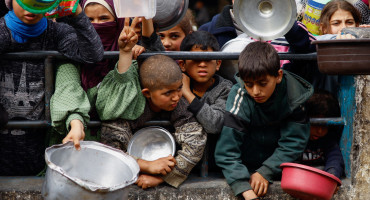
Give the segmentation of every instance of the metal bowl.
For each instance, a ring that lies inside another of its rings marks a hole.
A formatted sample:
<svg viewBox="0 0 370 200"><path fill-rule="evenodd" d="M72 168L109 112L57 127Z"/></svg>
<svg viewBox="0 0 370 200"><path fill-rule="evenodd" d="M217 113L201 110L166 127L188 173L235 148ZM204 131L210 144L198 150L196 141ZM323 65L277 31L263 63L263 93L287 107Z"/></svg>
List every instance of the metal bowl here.
<svg viewBox="0 0 370 200"><path fill-rule="evenodd" d="M157 0L156 5L156 14L153 19L153 21L157 26L159 32L164 31L170 29L178 24L182 19L185 15L188 8L189 0Z"/></svg>
<svg viewBox="0 0 370 200"><path fill-rule="evenodd" d="M121 199L129 194L125 186L135 183L139 172L139 167L135 159L121 151L97 142L81 141L81 150L77 151L71 142L61 145L55 145L46 149L45 154L45 159L48 166L42 190L42 194L45 199Z"/></svg>
<svg viewBox="0 0 370 200"><path fill-rule="evenodd" d="M287 33L293 25L296 19L297 12L296 4L295 0L235 0L233 8L235 19L240 28L246 33L250 36L260 40L266 40L264 41L275 39Z"/></svg>
<svg viewBox="0 0 370 200"><path fill-rule="evenodd" d="M130 141L128 145L127 152L131 155L140 158L144 160L151 161L170 155L174 155L176 147L175 146L175 141L173 137L170 132L163 128L159 127L154 127L153 126L149 127L143 128L136 132Z"/></svg>

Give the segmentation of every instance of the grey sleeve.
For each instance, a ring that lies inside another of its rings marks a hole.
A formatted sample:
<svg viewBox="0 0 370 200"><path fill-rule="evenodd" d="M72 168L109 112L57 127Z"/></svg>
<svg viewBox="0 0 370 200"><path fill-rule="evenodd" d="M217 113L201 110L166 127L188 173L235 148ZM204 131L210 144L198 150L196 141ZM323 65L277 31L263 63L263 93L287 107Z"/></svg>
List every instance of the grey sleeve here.
<svg viewBox="0 0 370 200"><path fill-rule="evenodd" d="M194 99L192 103L190 105L188 109L189 110L195 115L197 120L203 127L206 132L210 134L217 134L221 132L223 126L225 109L226 107L226 103L230 88L225 88L222 92L217 98L217 99L214 104L211 105L206 103L201 103L198 99Z"/></svg>
<svg viewBox="0 0 370 200"><path fill-rule="evenodd" d="M59 18L55 24L56 27L53 34L56 35L56 42L57 50L61 53L68 58L79 62L90 63L94 63L99 61L103 59L104 49L100 38L95 29L90 22L86 15L83 12L77 16L73 17L69 16L61 18Z"/></svg>

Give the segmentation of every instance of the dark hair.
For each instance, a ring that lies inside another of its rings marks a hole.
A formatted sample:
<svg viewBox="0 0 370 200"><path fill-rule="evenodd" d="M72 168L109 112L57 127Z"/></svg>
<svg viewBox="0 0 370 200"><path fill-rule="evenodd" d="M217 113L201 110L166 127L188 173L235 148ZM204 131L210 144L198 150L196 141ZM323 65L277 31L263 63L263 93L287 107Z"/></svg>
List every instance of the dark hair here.
<svg viewBox="0 0 370 200"><path fill-rule="evenodd" d="M170 85L182 79L182 72L176 61L169 57L164 55L155 55L148 58L141 64L139 72L140 76L140 80L142 88L148 88L150 91L154 91Z"/></svg>
<svg viewBox="0 0 370 200"><path fill-rule="evenodd" d="M340 111L340 109L338 101L330 92L323 90L315 90L315 92L312 96L306 103L307 112L309 117L339 117L341 116Z"/></svg>
<svg viewBox="0 0 370 200"><path fill-rule="evenodd" d="M210 48L214 51L219 51L219 45L217 39L211 33L204 31L195 31L185 37L182 42L180 46L180 50L183 51L190 51L194 45L195 45L199 46L202 50L206 50L208 47Z"/></svg>
<svg viewBox="0 0 370 200"><path fill-rule="evenodd" d="M280 60L276 50L271 44L264 42L256 41L258 42L253 42L247 45L241 53L239 57L239 61L238 66L239 74L242 80L251 79L249 78L256 79L260 77L268 75L276 77L280 68Z"/></svg>
<svg viewBox="0 0 370 200"><path fill-rule="evenodd" d="M350 3L344 0L332 0L325 5L321 13L320 20L320 34L326 34L331 31L330 30L330 20L332 16L336 11L340 9L351 13L355 21L356 25L357 28L361 22L361 15L357 9Z"/></svg>
<svg viewBox="0 0 370 200"><path fill-rule="evenodd" d="M191 10L189 9L188 9L185 15L182 20L181 20L177 26L179 26L185 34L186 35L190 34L193 31L192 26L195 25L194 15L193 14Z"/></svg>

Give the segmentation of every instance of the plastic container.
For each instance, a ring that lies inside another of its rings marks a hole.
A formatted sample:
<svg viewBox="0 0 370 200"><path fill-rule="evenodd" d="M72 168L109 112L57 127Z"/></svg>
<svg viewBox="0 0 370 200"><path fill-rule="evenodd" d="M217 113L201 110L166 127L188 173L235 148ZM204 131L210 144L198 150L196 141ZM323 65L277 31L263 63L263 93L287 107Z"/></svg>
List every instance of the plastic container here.
<svg viewBox="0 0 370 200"><path fill-rule="evenodd" d="M320 21L321 12L323 8L330 0L308 0L306 5L305 12L303 18L303 24L305 24L307 28L311 33L315 35L319 35L319 31Z"/></svg>
<svg viewBox="0 0 370 200"><path fill-rule="evenodd" d="M304 165L293 163L284 163L280 165L282 169L281 188L287 193L296 198L303 200L330 200L334 193L337 186L341 185L341 181L333 175L324 171L311 167Z"/></svg>
<svg viewBox="0 0 370 200"><path fill-rule="evenodd" d="M16 0L19 5L24 9L32 13L37 14L43 14L53 9L58 5L61 0Z"/></svg>
<svg viewBox="0 0 370 200"><path fill-rule="evenodd" d="M131 17L145 17L146 19L150 19L154 17L156 13L156 0L113 0L114 5L115 7L115 11L116 13L118 18Z"/></svg>

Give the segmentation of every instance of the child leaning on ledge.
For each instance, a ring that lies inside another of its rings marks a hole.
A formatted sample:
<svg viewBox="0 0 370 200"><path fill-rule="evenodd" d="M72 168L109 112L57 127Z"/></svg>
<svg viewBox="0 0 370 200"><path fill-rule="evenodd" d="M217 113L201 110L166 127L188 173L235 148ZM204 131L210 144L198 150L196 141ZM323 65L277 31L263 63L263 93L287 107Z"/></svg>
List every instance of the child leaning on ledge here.
<svg viewBox="0 0 370 200"><path fill-rule="evenodd" d="M308 82L293 74L280 69L279 57L275 49L270 44L262 42L253 42L246 46L239 58L239 73L236 78L239 82L232 87L227 101L224 125L215 152L216 164L222 168L224 176L236 195L241 195L247 200L263 196L267 193L268 185L275 179L279 179L281 174L280 163L295 161L302 153L309 139L309 121L306 114L304 103L313 94L313 88Z"/></svg>

